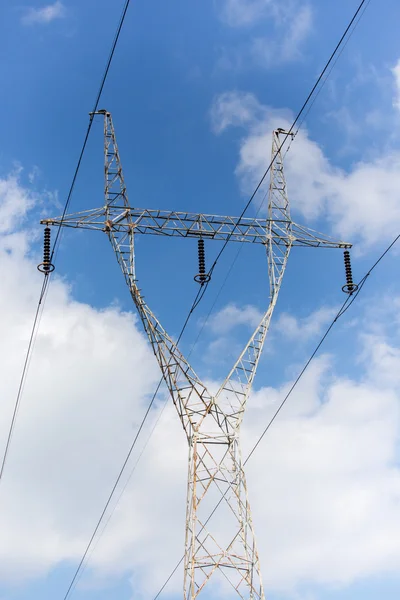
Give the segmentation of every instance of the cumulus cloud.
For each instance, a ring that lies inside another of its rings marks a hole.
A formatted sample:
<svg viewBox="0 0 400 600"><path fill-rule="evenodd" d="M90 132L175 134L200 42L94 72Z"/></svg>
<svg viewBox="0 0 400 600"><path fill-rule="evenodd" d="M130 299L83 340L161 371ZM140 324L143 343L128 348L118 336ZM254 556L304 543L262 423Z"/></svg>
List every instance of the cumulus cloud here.
<svg viewBox="0 0 400 600"><path fill-rule="evenodd" d="M4 234L12 231L16 229L18 225L22 222L29 210L35 204L36 195L30 191L21 187L18 181L19 169L0 180L0 233Z"/></svg>
<svg viewBox="0 0 400 600"><path fill-rule="evenodd" d="M312 29L312 11L310 6L307 5L300 8L293 18L285 28L285 32L274 39L267 37L257 37L252 41L251 46L250 53L256 63L261 66L268 67L298 60L302 57L301 49L304 42L308 37Z"/></svg>
<svg viewBox="0 0 400 600"><path fill-rule="evenodd" d="M25 13L22 18L22 23L25 25L46 24L50 23L55 20L64 18L66 15L66 10L64 4L58 0L52 4L47 5L40 8L29 8Z"/></svg>
<svg viewBox="0 0 400 600"><path fill-rule="evenodd" d="M220 17L226 25L236 28L251 27L267 19L272 23L273 32L266 35L257 34L238 51L237 47L230 52L234 59L233 61L226 52L224 58L220 63L225 66L243 64L250 60L262 67L268 67L297 60L302 56L301 49L312 30L313 13L310 4L302 4L296 0L284 3L273 0L224 0L220 5Z"/></svg>
<svg viewBox="0 0 400 600"><path fill-rule="evenodd" d="M250 305L239 307L234 304L228 304L223 308L212 316L208 321L208 326L215 334L225 334L232 330L232 329L242 325L248 325L254 329L260 322L262 317L262 313L257 307Z"/></svg>
<svg viewBox="0 0 400 600"><path fill-rule="evenodd" d="M395 90L395 94L394 98L393 105L396 109L400 110L400 59L399 59L395 66L392 69L392 73L394 80Z"/></svg>
<svg viewBox="0 0 400 600"><path fill-rule="evenodd" d="M225 92L215 97L210 112L210 117L212 129L215 134L220 134L230 127L241 127L252 132L267 116L268 123L278 128L278 123L287 123L290 119L292 112L287 109L276 109L269 107L267 108L258 101L254 94L234 91L235 92Z"/></svg>
<svg viewBox="0 0 400 600"><path fill-rule="evenodd" d="M338 377L328 386L324 380L324 372L329 373L329 363L325 361L321 370L315 365L292 400L289 409L270 431L261 455L256 455L249 471L251 498L255 499L255 521L268 538L262 542L262 556L268 557L267 583L275 589L307 582L345 584L368 575L395 571L400 555L391 527L399 527L400 472L396 465L399 434L399 388L391 385L390 380L383 386L372 381L379 374L368 365L365 378L357 382ZM269 407L261 402L257 411L248 415L254 425L256 419L264 420ZM267 482L256 478L256 468L268 473ZM274 398L276 390L264 390L257 393ZM282 398L288 387L284 386L277 397ZM261 496L264 500L263 509L258 501ZM285 513L287 521L280 520Z"/></svg>
<svg viewBox="0 0 400 600"><path fill-rule="evenodd" d="M337 308L322 307L308 316L303 318L298 318L295 316L288 313L281 313L275 325L277 332L289 339L300 339L304 341L309 339L321 333L323 327L329 323L337 313Z"/></svg>
<svg viewBox="0 0 400 600"><path fill-rule="evenodd" d="M114 308L100 310L74 300L67 284L56 277L50 287L47 305L40 324L8 462L1 485L0 509L0 579L41 575L63 560L76 561L114 478L119 464L131 441L158 373L147 344L137 327L134 316ZM32 251L29 234L17 227L34 203L35 196L22 186L14 174L0 181L0 213L3 225L0 234L0 276L2 283L0 302L1 339L0 351L3 373L0 383L1 410L0 427L0 447L3 451L42 278L36 267L37 262L29 258Z"/></svg>
<svg viewBox="0 0 400 600"><path fill-rule="evenodd" d="M395 150L387 151L374 160L362 160L352 165L347 171L332 164L319 145L310 138L304 126L299 132L286 158L286 175L292 210L311 223L321 218L328 219L334 234L347 241L358 242L365 247L393 238L398 232L400 220L400 152ZM289 111L273 109L259 103L252 93L228 92L216 98L211 113L213 130L219 133L231 125L244 127L245 134L241 142L236 173L239 178L243 192L247 194L252 191L264 172L270 160L271 131L278 127L289 128L293 118Z"/></svg>
<svg viewBox="0 0 400 600"><path fill-rule="evenodd" d="M357 578L397 570L400 559L399 387L400 358L395 340L365 326L358 358L358 378L343 378L333 359L324 356L315 361L246 468L266 591L296 589L305 582L345 584ZM132 314L114 308L98 309L77 301L65 281L54 278L38 335L0 495L0 581L5 584L43 576L56 566L78 563L158 378L155 360ZM137 593L156 593L183 552L187 445L173 405L169 402L129 485L90 560L89 582L101 577L101 585L123 574L130 577ZM24 229L0 231L1 327L0 357L5 375L0 380L0 447L3 447L41 280L32 259L29 235L22 246L9 242L13 235L27 236ZM255 389L250 401L242 431L245 457L292 383L286 380L280 387ZM13 193L21 195L8 222L20 224L32 200L29 191L11 179ZM182 587L181 569L166 590L177 593ZM399 315L400 299L390 298L393 314ZM152 424L162 409L158 404L150 418Z"/></svg>
<svg viewBox="0 0 400 600"><path fill-rule="evenodd" d="M266 18L278 19L282 17L284 8L281 3L274 0L223 0L220 4L220 17L226 24L232 27L240 27L252 25L261 19Z"/></svg>

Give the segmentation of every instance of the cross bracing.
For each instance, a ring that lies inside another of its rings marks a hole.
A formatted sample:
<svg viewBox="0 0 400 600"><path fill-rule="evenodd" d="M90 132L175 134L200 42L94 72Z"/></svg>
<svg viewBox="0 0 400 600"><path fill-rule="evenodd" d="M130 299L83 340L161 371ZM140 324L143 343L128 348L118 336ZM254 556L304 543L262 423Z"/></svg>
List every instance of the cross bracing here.
<svg viewBox="0 0 400 600"><path fill-rule="evenodd" d="M208 240L215 240L239 242L266 244L266 240L271 236L275 238L277 244L285 246L288 240L287 227L290 222L291 228L291 246L303 246L337 248L348 248L350 244L332 239L309 228L284 219L275 219L255 218L235 217L183 212L125 207L118 204L79 212L68 215L44 220L41 222L51 225L61 225L65 227L99 230L107 233L111 229L119 233L128 233L131 227L136 234L150 234L168 237L197 238L201 237Z"/></svg>
<svg viewBox="0 0 400 600"><path fill-rule="evenodd" d="M293 246L348 248L351 244L333 239L291 221L281 148L280 135L288 135L282 130L273 131L272 148L273 161L270 178L267 218L245 218L133 208L129 202L111 116L108 111L98 111L104 117L105 203L101 208L41 221L47 225L99 230L106 233L111 243L185 432L189 447L188 480L186 514L184 572L184 599L194 600L218 573L242 600L262 600L264 596L259 560L240 448L240 428L282 281L290 251ZM265 247L268 263L269 299L261 320L216 394L209 391L144 300L136 274L134 244L135 234L146 234L215 240L258 243ZM213 516L218 506L218 517Z"/></svg>

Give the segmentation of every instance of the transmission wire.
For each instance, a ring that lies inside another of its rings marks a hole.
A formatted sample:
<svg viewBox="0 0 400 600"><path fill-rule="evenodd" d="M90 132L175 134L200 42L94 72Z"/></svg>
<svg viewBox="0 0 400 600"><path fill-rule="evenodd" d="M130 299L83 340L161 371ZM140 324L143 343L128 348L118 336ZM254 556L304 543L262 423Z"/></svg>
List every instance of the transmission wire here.
<svg viewBox="0 0 400 600"><path fill-rule="evenodd" d="M357 291L350 295L348 295L339 310L303 367L284 398L283 399L243 463L243 466L245 466L274 422L294 390L317 353L332 329L341 316L345 313L358 296L362 289L367 279L384 257L397 242L400 238L399 233L363 277L358 285ZM167 585L170 580L184 560L184 555L183 555L153 599L157 600ZM228 488L221 497L217 504L201 528L199 534L203 530L214 514L224 499L228 491Z"/></svg>
<svg viewBox="0 0 400 600"><path fill-rule="evenodd" d="M226 239L221 249L217 255L208 273L211 276L220 258L238 225L254 199L271 168L276 158L281 151L287 139L291 136L296 125L311 99L313 95L339 50L348 33L367 0L362 0L323 69L296 116L291 126L270 162L268 166ZM136 443L139 434L143 427L163 380L162 376L152 397L127 456L121 469L104 508L88 543L63 600L67 599L82 567L85 559L107 509ZM210 280L200 287L193 302L185 320L177 341L174 345L176 348L187 326L191 316L201 301L208 287ZM240 250L233 261L235 262L239 254ZM210 314L215 304L214 303L209 314ZM193 344L191 351L195 348ZM228 273L232 270L233 264ZM227 276L223 284L225 284Z"/></svg>
<svg viewBox="0 0 400 600"><path fill-rule="evenodd" d="M75 583L75 586L80 579L87 565L90 558L93 554L101 539L123 495L137 467L139 462L143 455L158 424L168 404L165 401L161 409L147 438L132 469L119 494L115 504L113 508L110 512L104 525L93 546L87 556L87 560L83 565Z"/></svg>
<svg viewBox="0 0 400 600"><path fill-rule="evenodd" d="M360 4L357 11L331 56L327 64L312 91L313 92L326 71L326 75L310 104L297 126L295 131L290 139L283 158L287 155L295 138L333 70L369 5L371 0L366 0L366 5ZM213 310L235 264L243 248L243 242L239 248L234 258L226 276L218 292L197 336L195 341L192 346L191 351L192 352L198 341ZM290 134L290 129L285 138L273 157L269 166L264 174L263 179L259 184L256 189L245 208L245 212L257 192L275 160L277 156L282 149ZM211 274L230 237L228 237L223 248L215 260L209 272ZM267 190L256 212L256 219L263 205L268 194ZM328 71L326 69L342 41L343 43ZM300 115L306 106L303 105L294 122L291 129L293 128ZM354 27L350 32L346 40L344 38L354 23ZM238 223L237 221L230 235L232 235ZM242 217L244 213L238 218L238 222ZM311 92L307 101L313 93Z"/></svg>
<svg viewBox="0 0 400 600"><path fill-rule="evenodd" d="M347 297L338 312L302 369L286 395L258 439L242 465L245 466L276 419L310 364L339 318L344 314L355 300L362 289L368 277L374 269L400 238L400 233L386 249L360 281L357 291L352 295ZM353 34L358 24L365 12L371 0L368 0L354 27L328 72L327 75L297 127L293 137L295 137L309 113L331 73ZM198 340L212 312L233 267L242 249L243 244L241 244L224 281L220 288L218 293L197 337L190 351L192 351ZM153 599L157 600L173 576L184 560L184 555L183 555ZM252 201L261 184L287 139L288 135L286 136L267 169L263 177L252 196L248 204ZM228 489L223 495L205 522L201 529L202 531L214 514L226 495ZM257 216L265 200L266 194L262 200L255 216ZM292 137L285 152L285 157L290 149L293 139ZM210 274L214 268L217 261L225 246L224 246L211 268ZM294 128L297 117L288 133ZM354 17L346 31L347 32L354 21ZM363 3L362 2L355 16L357 15ZM239 219L244 215L242 214Z"/></svg>
<svg viewBox="0 0 400 600"><path fill-rule="evenodd" d="M82 568L91 546L98 531L105 514L108 508L128 462L136 445L136 443L144 426L162 383L164 378L161 376L155 391L152 396L149 404L145 412L127 455L119 472L116 480L107 498L106 503L96 524L80 561L75 571L65 594L62 600L67 600ZM188 324L191 315L197 304L196 304L201 291L200 287L186 318L176 342L174 343L173 348L177 347ZM168 367L173 358L173 354L166 365Z"/></svg>
<svg viewBox="0 0 400 600"><path fill-rule="evenodd" d="M325 77L319 89L315 95L309 106L307 110L304 114L296 130L295 135L296 135L307 117L314 104L321 92L323 88L330 76L337 62L341 56L354 33L365 12L370 4L371 0L367 0L365 5L362 10L359 14L357 19L352 30L347 37L342 46L330 68Z"/></svg>
<svg viewBox="0 0 400 600"><path fill-rule="evenodd" d="M282 161L286 157L296 136L318 97L342 54L369 5L371 0L367 0L365 5L359 14L353 28L344 42L334 61L332 63L321 85L317 91L308 108L303 115L302 119L300 120L283 156ZM191 351L192 352L198 341L214 309L219 297L240 254L243 248L243 243L241 243L224 280L203 323L199 332L192 346ZM267 190L255 214L256 219L263 205L268 194ZM268 168L266 174L276 158L276 156L283 147L287 139L287 135L281 146L276 153L271 162L271 164ZM215 266L215 264L213 264L212 271ZM359 285L364 285L360 283Z"/></svg>
<svg viewBox="0 0 400 600"><path fill-rule="evenodd" d="M131 0L126 0L114 38L101 82L90 117L89 123L69 190L60 222L58 226L50 257L50 262L55 261L55 257L57 252L61 231L62 223L71 200L72 195L90 133L93 121L94 113L97 109L108 74L118 41L125 18ZM26 378L31 355L34 345L37 330L40 320L40 315L43 310L47 291L50 281L50 272L45 273L36 310L23 367L8 433L0 470L0 482L1 482L8 456L11 442L15 426L23 389Z"/></svg>
<svg viewBox="0 0 400 600"><path fill-rule="evenodd" d="M294 130L297 124L314 94L325 74L338 53L350 29L365 5L367 6L370 0L362 0L329 58L323 69L312 88L303 104L297 114L289 129L285 134L284 138L271 160L268 166L246 204L240 215L236 221L231 231L228 235L221 249L217 255L208 273L211 276L220 258L232 236L248 209L254 199L281 150L289 137L294 134ZM197 303L194 308L200 303L208 287L210 279L204 284L202 293L199 298Z"/></svg>

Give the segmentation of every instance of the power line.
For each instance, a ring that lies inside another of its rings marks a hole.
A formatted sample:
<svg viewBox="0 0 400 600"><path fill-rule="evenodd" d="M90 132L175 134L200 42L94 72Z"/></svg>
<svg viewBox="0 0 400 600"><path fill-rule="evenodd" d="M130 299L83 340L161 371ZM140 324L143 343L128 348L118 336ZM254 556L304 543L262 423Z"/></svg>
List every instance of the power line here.
<svg viewBox="0 0 400 600"><path fill-rule="evenodd" d="M357 10L320 75L317 81L298 114L285 138L275 154L257 187L247 204L239 219L241 219L261 186L267 174L270 170L278 154L282 149L297 121L298 123L296 130L290 140L284 156L288 153L295 137L299 131L306 118L332 72L336 64L343 52L365 12L371 0L366 0L366 2L361 2ZM224 280L203 323L194 343L191 348L192 352L198 341L212 313L220 295L239 256L243 247L241 243ZM298 121L313 93L322 80L322 83L316 93L300 122ZM226 245L230 238L229 236L220 252L217 256L209 272L212 273ZM268 193L267 190L256 212L256 219L264 203ZM232 235L238 223L236 223L230 235ZM206 290L205 288L199 302L202 298ZM349 34L346 39L347 32ZM206 282L207 287L209 282ZM351 29L354 23L352 31Z"/></svg>
<svg viewBox="0 0 400 600"><path fill-rule="evenodd" d="M41 315L43 311L47 292L50 281L50 276L46 271L40 293L29 341L18 389L8 433L0 470L0 482L1 482L6 464L17 417L28 368ZM93 108L92 113L96 112L108 74L122 28L130 2L130 0L126 0L123 9L112 44L110 52L97 94ZM91 114L88 126L69 190L62 215L61 221L63 220L71 200L72 195L83 157L87 144L93 121L93 114ZM50 262L54 261L58 246L61 230L61 222L57 230L51 253L51 258Z"/></svg>
<svg viewBox="0 0 400 600"><path fill-rule="evenodd" d="M147 419L163 381L163 377L161 377L140 424L139 428L137 432L111 491L108 497L105 505L87 544L81 559L74 573L63 600L67 600L71 593L81 573L85 568L84 564L89 552L105 514L108 508L128 462L136 445L138 439ZM165 403L147 439L145 445L136 462L115 504L108 517L104 527L98 538L97 543L109 523L116 508L136 468L138 463L154 432L164 410L167 404ZM191 316L197 305L198 298L201 292L201 288L199 288L176 342L175 347L179 344ZM188 356L192 353L195 343L191 349Z"/></svg>
<svg viewBox="0 0 400 600"><path fill-rule="evenodd" d="M62 215L60 224L57 229L56 237L54 243L51 258L53 257L60 234L62 223L71 200L72 195L75 184L80 168L82 160L86 147L93 122L94 114L97 110L113 58L127 12L131 0L125 0L124 6L120 18L106 65L91 113L87 130L72 181Z"/></svg>
<svg viewBox="0 0 400 600"><path fill-rule="evenodd" d="M140 461L161 418L167 405L165 401L162 407L145 442L135 463L119 494L114 506L112 510L109 514L105 523L100 533L97 537L96 541L89 554L88 552L86 563L82 565L81 571L79 575L75 584L79 581L80 578L87 565L88 561L90 557L94 552L111 519L135 471Z"/></svg>
<svg viewBox="0 0 400 600"><path fill-rule="evenodd" d="M155 391L152 396L135 436L130 448L109 495L100 516L97 521L94 529L80 561L75 571L65 594L62 600L67 600L72 590L80 572L82 570L84 562L89 552L91 546L98 531L105 514L108 508L125 469L128 462L136 445L137 441L144 426L157 395L163 381L163 377L161 377ZM192 313L196 304L196 301L200 293L200 288L198 292L174 346L176 347L179 343L189 321L190 316ZM172 356L168 362L168 366L172 360ZM145 443L147 444L149 440Z"/></svg>
<svg viewBox="0 0 400 600"><path fill-rule="evenodd" d="M220 258L233 234L238 226L240 221L244 216L259 190L276 159L287 140L292 134L297 124L311 100L320 83L324 77L342 46L348 34L364 6L369 4L370 0L362 0L333 51L300 109L297 114L289 129L286 133L281 143L245 206L234 226L224 242L221 249L217 255L209 271L209 275L212 274ZM203 297L211 280L208 280L203 287L203 291L198 300L196 307Z"/></svg>
<svg viewBox="0 0 400 600"><path fill-rule="evenodd" d="M17 416L28 367L36 335L37 327L39 323L44 304L43 303L46 293L49 274L46 272L34 318L33 325L23 366L22 375L20 380L9 429L0 470L0 482L1 482L3 475L9 451Z"/></svg>
<svg viewBox="0 0 400 600"><path fill-rule="evenodd" d="M353 295L348 295L339 310L303 367L284 398L283 399L246 458L243 464L244 467L250 459L281 411L284 406L322 345L332 329L341 316L347 311L358 296L371 273L400 238L400 234L398 234L391 243L384 251L366 273L360 281L357 291ZM177 570L184 560L184 555L182 557L172 571L160 589L152 600L157 600ZM226 496L227 490L221 497L217 504L203 525L201 531L206 526Z"/></svg>
<svg viewBox="0 0 400 600"><path fill-rule="evenodd" d="M283 160L290 149L295 137L299 131L309 113L327 81L339 59L351 38L356 28L363 16L369 5L371 0L367 0L364 6L360 5L357 11L341 39L343 42L342 46L338 52L334 61L332 62L328 71L325 68L321 75L320 79L322 82L314 97L310 103L301 120L298 124L293 136L290 140L283 158ZM214 309L219 297L240 254L243 248L243 244L240 244L239 248L233 260L225 278L202 325L200 330L191 348L192 352L198 341ZM273 158L264 176L268 173L278 153L283 147L287 139L287 135L280 148ZM268 195L268 190L259 205L256 212L256 219ZM214 268L219 256L218 255L211 268L210 273ZM348 37L343 41L347 31L349 33ZM354 29L350 30L354 22ZM326 77L322 80L325 71ZM353 297L351 304L356 297ZM362 287L363 283L358 284ZM252 197L254 198L256 191ZM338 45L335 50L338 50Z"/></svg>
<svg viewBox="0 0 400 600"><path fill-rule="evenodd" d="M254 199L282 148L298 122L314 94L324 76L345 40L347 35L367 0L362 0L322 71L296 116L289 130L286 134L283 140L245 206L243 210L212 264L209 274L211 275L235 230ZM117 479L108 497L104 508L97 523L74 574L63 600L67 599L82 568L91 546L116 489L121 478L126 465L136 444L136 442L153 405L155 398L164 378L162 376L151 399L133 442L129 449L128 454L121 469L118 474ZM175 346L177 346L184 332L193 313L201 301L208 287L209 281L207 281L198 291L187 315ZM233 266L232 265L223 284L223 286ZM208 318L215 304L215 301L209 313ZM233 262L235 262L238 256L238 252ZM195 344L191 348L192 353Z"/></svg>
<svg viewBox="0 0 400 600"><path fill-rule="evenodd" d="M349 33L346 40L344 40L342 46L335 59L331 65L329 70L326 75L326 76L310 104L308 109L304 114L297 128L295 135L296 135L309 113L322 90L334 68L337 62L342 54L355 31L357 26L362 18L369 5L372 0L367 0L365 4L357 14L353 29Z"/></svg>
<svg viewBox="0 0 400 600"><path fill-rule="evenodd" d="M88 553L99 528L117 487L120 481L126 466L130 458L139 436L152 407L157 394L163 380L161 379L153 395L142 420L126 457L104 507L91 536L80 561L76 569L65 594L62 600L66 600L70 594Z"/></svg>

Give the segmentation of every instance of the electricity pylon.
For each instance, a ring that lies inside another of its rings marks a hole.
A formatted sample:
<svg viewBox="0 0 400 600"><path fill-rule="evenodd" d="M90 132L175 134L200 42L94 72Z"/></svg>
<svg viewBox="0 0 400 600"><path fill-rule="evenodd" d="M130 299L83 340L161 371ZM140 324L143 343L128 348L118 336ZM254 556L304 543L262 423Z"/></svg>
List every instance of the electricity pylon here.
<svg viewBox="0 0 400 600"><path fill-rule="evenodd" d="M348 248L350 244L332 240L292 221L290 215L282 157L280 135L287 133L280 129L273 132L272 155L275 159L271 171L267 218L256 219L132 208L129 203L110 112L103 110L96 112L104 117L105 186L105 207L41 221L47 225L100 230L108 235L177 411L189 444L189 458L184 567L184 600L194 600L214 574L220 573L243 600L263 600L264 596L259 561L241 456L239 433L247 402L292 246ZM215 395L209 392L146 303L139 289L135 266L134 239L141 234L223 240L261 244L266 248L270 288L268 308L230 372Z"/></svg>

